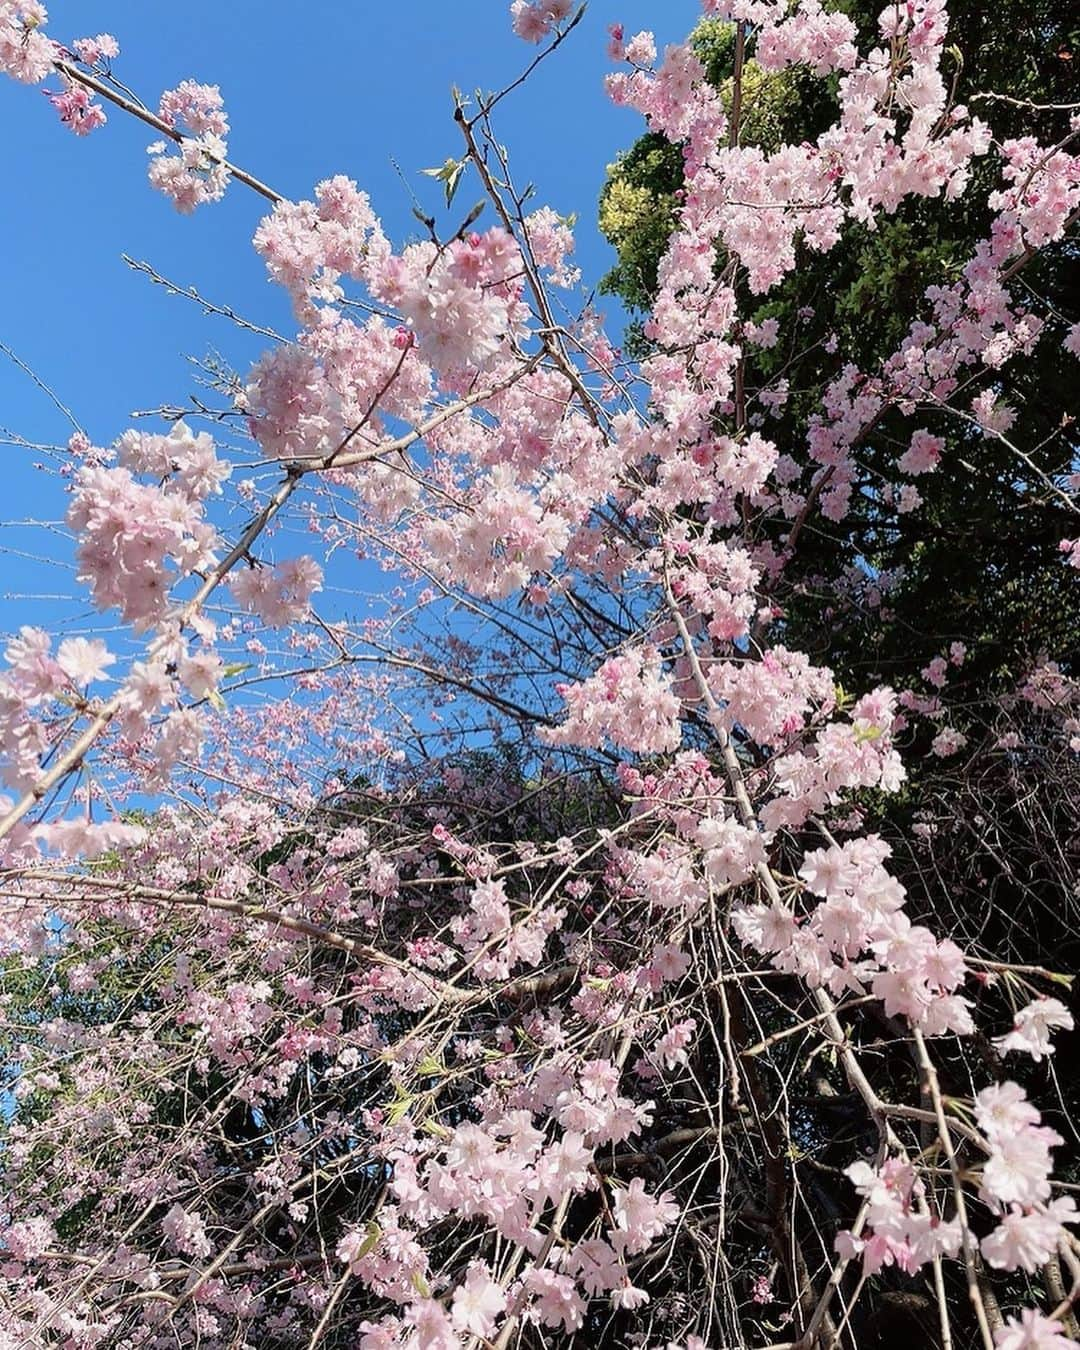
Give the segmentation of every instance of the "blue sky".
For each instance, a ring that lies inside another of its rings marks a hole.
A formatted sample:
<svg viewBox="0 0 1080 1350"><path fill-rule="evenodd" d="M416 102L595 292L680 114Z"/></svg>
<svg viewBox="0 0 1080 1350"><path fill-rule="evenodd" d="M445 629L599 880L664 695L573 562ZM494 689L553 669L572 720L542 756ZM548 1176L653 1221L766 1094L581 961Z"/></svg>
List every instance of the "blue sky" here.
<svg viewBox="0 0 1080 1350"><path fill-rule="evenodd" d="M263 342L154 286L123 264L121 253L148 260L160 273L285 334L293 331L290 310L249 245L266 203L235 183L224 200L183 218L145 180L150 129L110 108L108 125L82 140L62 127L40 91L0 79L0 141L4 146L6 188L0 219L0 337L57 392L97 444L108 444L130 424L130 411L184 403L194 384L190 359L217 349L239 371L258 355ZM441 188L418 172L460 151L449 90L499 89L520 71L534 51L512 35L505 0L403 0L389 5L366 0L319 0L306 6L272 0L191 0L183 6L144 0L54 0L48 30L61 41L109 30L123 48L114 70L149 104L186 76L220 85L231 121L230 157L289 197L306 197L317 180L341 171L359 180L397 242L415 233L408 188L437 209ZM642 129L634 113L609 106L602 89L606 25L619 20L629 33L652 26L661 45L684 38L699 11L695 0L594 0L572 38L523 89L502 104L497 126L519 180L537 184L537 201L578 216L579 258L587 281L600 277L612 258L595 228L595 206L606 163ZM16 552L56 551L57 543L7 525L0 533L0 632L29 619L46 624L61 617L49 595L77 592L71 572L34 566ZM71 428L40 390L12 363L0 355L0 427L37 443L65 442ZM34 453L5 444L3 521L61 518L66 502L57 478L33 470ZM454 203L457 216L481 195L467 180ZM14 607L6 598L15 592L32 598Z"/></svg>

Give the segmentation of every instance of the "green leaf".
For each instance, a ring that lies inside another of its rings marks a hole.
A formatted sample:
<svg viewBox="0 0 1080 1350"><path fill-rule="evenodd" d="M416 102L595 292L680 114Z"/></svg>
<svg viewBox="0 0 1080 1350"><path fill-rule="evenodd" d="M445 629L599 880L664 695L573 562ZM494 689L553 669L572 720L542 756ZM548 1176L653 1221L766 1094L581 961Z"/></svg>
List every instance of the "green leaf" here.
<svg viewBox="0 0 1080 1350"><path fill-rule="evenodd" d="M393 1100L384 1107L388 1123L392 1125L399 1123L418 1099L416 1095L406 1092L399 1082L395 1082L393 1086L395 1095Z"/></svg>
<svg viewBox="0 0 1080 1350"><path fill-rule="evenodd" d="M456 160L452 158L448 158L441 167L422 169L422 173L443 183L447 207L451 205L467 163L467 159Z"/></svg>

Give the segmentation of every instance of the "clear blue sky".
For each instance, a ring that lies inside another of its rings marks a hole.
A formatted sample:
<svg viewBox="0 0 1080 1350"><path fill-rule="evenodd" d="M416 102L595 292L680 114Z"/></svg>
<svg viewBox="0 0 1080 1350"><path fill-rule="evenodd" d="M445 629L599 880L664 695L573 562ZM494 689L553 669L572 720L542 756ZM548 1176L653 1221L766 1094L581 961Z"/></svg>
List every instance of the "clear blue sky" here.
<svg viewBox="0 0 1080 1350"><path fill-rule="evenodd" d="M147 183L145 150L153 131L110 108L108 125L82 140L62 127L40 91L0 79L0 143L4 145L5 189L0 218L0 337L58 393L97 443L107 444L129 425L130 410L183 404L194 383L189 359L216 349L241 372L264 344L152 285L121 262L121 252L150 261L159 272L286 334L293 331L288 306L249 245L266 202L234 183L224 200L183 218ZM272 0L192 0L181 6L154 0L53 0L48 31L61 41L109 30L123 48L114 70L149 104L186 76L220 85L231 121L230 157L287 196L306 197L317 180L340 171L359 180L397 243L415 232L408 193L393 165L431 209L439 207L441 187L418 173L461 149L451 114L450 87L496 89L514 77L534 52L512 35L505 0L315 1L304 6ZM519 180L535 182L540 203L579 217L578 250L586 281L597 279L612 260L595 227L595 204L606 164L642 130L635 114L609 106L602 89L607 24L654 28L660 45L684 38L700 9L692 0L592 0L584 22L527 86L502 104L497 125ZM42 547L37 532L0 530L0 598L18 592L42 598L0 608L0 633L22 621L53 622L61 616L44 593L74 593L73 577L23 562L11 550ZM64 442L67 423L23 373L0 355L0 426L37 443ZM59 519L67 505L57 479L34 471L28 451L0 444L4 459L2 519ZM455 215L481 196L474 181L462 184Z"/></svg>

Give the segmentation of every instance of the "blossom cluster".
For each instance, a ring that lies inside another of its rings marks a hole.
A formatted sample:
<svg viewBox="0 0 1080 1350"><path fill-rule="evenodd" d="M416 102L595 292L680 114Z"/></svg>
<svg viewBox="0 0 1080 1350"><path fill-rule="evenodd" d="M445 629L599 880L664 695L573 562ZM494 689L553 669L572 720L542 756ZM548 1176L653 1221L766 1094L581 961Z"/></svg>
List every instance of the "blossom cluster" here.
<svg viewBox="0 0 1080 1350"><path fill-rule="evenodd" d="M40 83L51 73L56 57L56 45L41 31L47 20L47 9L37 0L4 0L0 7L0 71L23 83L33 84Z"/></svg>
<svg viewBox="0 0 1080 1350"><path fill-rule="evenodd" d="M672 690L670 677L664 674L659 651L647 647L630 650L605 662L593 676L580 684L563 686L558 690L568 706L568 717L562 725L544 733L549 744L567 743L586 746L600 746L606 738L626 749L641 753L671 751L680 744L679 700Z"/></svg>
<svg viewBox="0 0 1080 1350"><path fill-rule="evenodd" d="M511 11L514 32L522 39L531 43L538 43L551 34L556 25L570 15L573 0L513 0Z"/></svg>
<svg viewBox="0 0 1080 1350"><path fill-rule="evenodd" d="M1035 1274L1053 1256L1065 1234L1064 1225L1080 1222L1074 1201L1068 1196L1050 1199L1050 1148L1062 1142L1060 1136L1040 1123L1040 1116L1017 1083L1005 1082L984 1089L975 1099L975 1119L985 1136L988 1155L983 1168L979 1194L999 1217L998 1225L980 1241L981 1253L991 1268ZM895 1264L909 1273L937 1256L956 1256L962 1243L960 1219L943 1220L930 1214L923 1184L909 1160L895 1156L876 1169L861 1161L847 1169L847 1174L866 1203L865 1221L871 1235L866 1239L844 1231L837 1236L837 1250L847 1258L861 1254L865 1272L875 1274L882 1266Z"/></svg>
<svg viewBox="0 0 1080 1350"><path fill-rule="evenodd" d="M861 1161L848 1168L846 1174L866 1203L866 1224L872 1235L865 1239L844 1231L836 1239L837 1252L846 1257L861 1255L865 1272L873 1276L884 1266L894 1265L911 1275L923 1264L941 1256L956 1257L962 1244L962 1230L959 1220L944 1221L930 1212L925 1200L925 1188L910 1162L902 1158L889 1158L878 1170Z"/></svg>
<svg viewBox="0 0 1080 1350"><path fill-rule="evenodd" d="M968 1000L956 992L968 974L963 954L953 941L937 939L928 928L913 924L903 911L905 889L884 868L890 849L880 838L871 836L807 853L799 874L808 893L821 899L805 918L788 909L760 904L737 911L732 920L739 938L770 957L775 967L800 975L812 988L827 987L835 994L868 989L883 1003L886 1016L903 1016L929 1035L967 1034L974 1030Z"/></svg>
<svg viewBox="0 0 1080 1350"><path fill-rule="evenodd" d="M186 79L174 89L166 90L161 96L158 112L160 120L178 134L177 153L169 153L167 140L154 141L148 149L150 160L148 173L151 184L169 198L180 212L188 214L204 203L220 200L227 189L230 173L226 157L229 126L219 88ZM178 131L182 125L187 133Z"/></svg>
<svg viewBox="0 0 1080 1350"><path fill-rule="evenodd" d="M544 1247L537 1220L546 1207L597 1188L594 1153L601 1144L626 1140L649 1121L649 1104L642 1106L618 1094L619 1069L609 1061L588 1061L575 1073L557 1059L547 1065L533 1087L520 1089L502 1115L456 1127L426 1160L408 1151L393 1152L392 1204L383 1209L376 1232L348 1232L338 1245L338 1255L361 1281L408 1308L404 1324L429 1323L452 1345L455 1331L490 1337L506 1303L526 1300L533 1320L543 1326L572 1332L581 1328L588 1299L606 1294L615 1306L632 1308L648 1301L648 1293L632 1286L627 1260L647 1249L674 1222L678 1211L669 1196L650 1193L639 1177L615 1191L610 1208L610 1224L603 1236L583 1239L559 1251L549 1267L538 1262L521 1281L501 1290L485 1265L474 1264L447 1309L432 1301L415 1302L415 1285L427 1283L428 1266L415 1231L449 1214L488 1220L499 1233L537 1253ZM365 1345L389 1344L402 1324L395 1316L371 1327ZM550 1110L563 1132L552 1142L533 1124L536 1112Z"/></svg>
<svg viewBox="0 0 1080 1350"><path fill-rule="evenodd" d="M203 501L218 489L230 470L215 455L212 439L204 433L194 437L181 421L167 437L131 432L117 444L121 461L116 467L88 464L78 470L67 519L77 536L80 577L88 583L95 604L101 609L119 607L122 617L140 629L148 627L164 615L170 591L166 562L174 564L178 578L213 564L218 533L204 518ZM139 482L137 472L167 478L164 484Z"/></svg>

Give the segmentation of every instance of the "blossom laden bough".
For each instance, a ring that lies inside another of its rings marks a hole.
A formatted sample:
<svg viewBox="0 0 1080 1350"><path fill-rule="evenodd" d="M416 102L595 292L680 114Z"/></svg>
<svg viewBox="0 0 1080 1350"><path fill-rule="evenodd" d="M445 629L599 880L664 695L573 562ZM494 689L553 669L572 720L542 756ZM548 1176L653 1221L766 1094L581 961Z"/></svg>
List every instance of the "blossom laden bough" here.
<svg viewBox="0 0 1080 1350"><path fill-rule="evenodd" d="M1011 280L1030 259L1068 240L1080 187L1069 145L993 136L949 91L946 5L924 0L884 9L865 42L851 17L810 0L704 5L736 28L731 88L718 91L696 49L611 29L609 93L682 156L684 181L637 364L625 362L592 309L562 323L547 288L577 286L572 220L517 193L491 121L503 93L455 103L465 171L477 173L498 223L394 246L365 191L342 173L291 203L227 162L228 121L219 88L186 79L149 112L115 82L111 36L53 44L40 4L0 0L0 68L21 82L63 79L51 101L73 131L101 124L97 97L159 129L149 176L183 213L221 197L234 178L274 201L253 246L291 302L299 332L217 386L255 450L174 420L165 432L126 431L110 449L74 436L64 463L80 585L122 631L60 636L27 625L8 643L0 686L0 768L17 801L2 800L3 952L25 988L0 1008L12 1086L1 1164L10 1198L0 1236L13 1298L0 1314L0 1336L68 1347L317 1343L326 1333L368 1349L578 1342L686 1346L756 1339L774 1302L804 1349L832 1343L846 1263L861 1258L844 1317L858 1320L865 1279L934 1267L943 1343L966 1306L945 1281L961 1262L984 1349L1059 1348L1074 1293L989 1327L979 1281L1018 1271L1046 1282L1077 1214L1052 1172L1064 1141L1020 1084L962 1056L1000 991L1019 1009L995 1048L1042 1063L1073 1019L1040 966L994 962L952 938L941 878L914 875L900 846L869 823L938 759L955 772L982 747L942 701L971 669L968 644L940 634L914 688L892 689L868 657L854 695L840 687L830 654L792 646L783 603L792 556L860 509L860 447L888 410L909 423L875 495L894 530L928 497L962 454L936 420L950 411L973 437L1007 439L1018 420L997 373L1061 332ZM862 371L831 335L822 347L835 364L798 447L775 431L789 401L805 399L791 333L752 306L855 230L880 225L906 201L965 200L984 158L1000 184L984 201L988 233L879 368ZM799 69L836 87L835 117L803 142L766 148L741 135L747 47L766 74ZM1046 652L1008 693L1075 751L1079 702L1072 673ZM581 18L562 0L514 0L509 23L546 60ZM845 1170L862 1205L830 1192L829 1234L803 1221L804 1157L818 1151L814 1185ZM375 558L392 578L385 602L341 600L352 558ZM867 572L814 583L886 604L890 577ZM775 380L748 399L748 361L785 352ZM863 1134L877 1138L873 1163L850 1156ZM701 1295L700 1269L734 1272ZM1049 483L1070 510L1077 484Z"/></svg>

